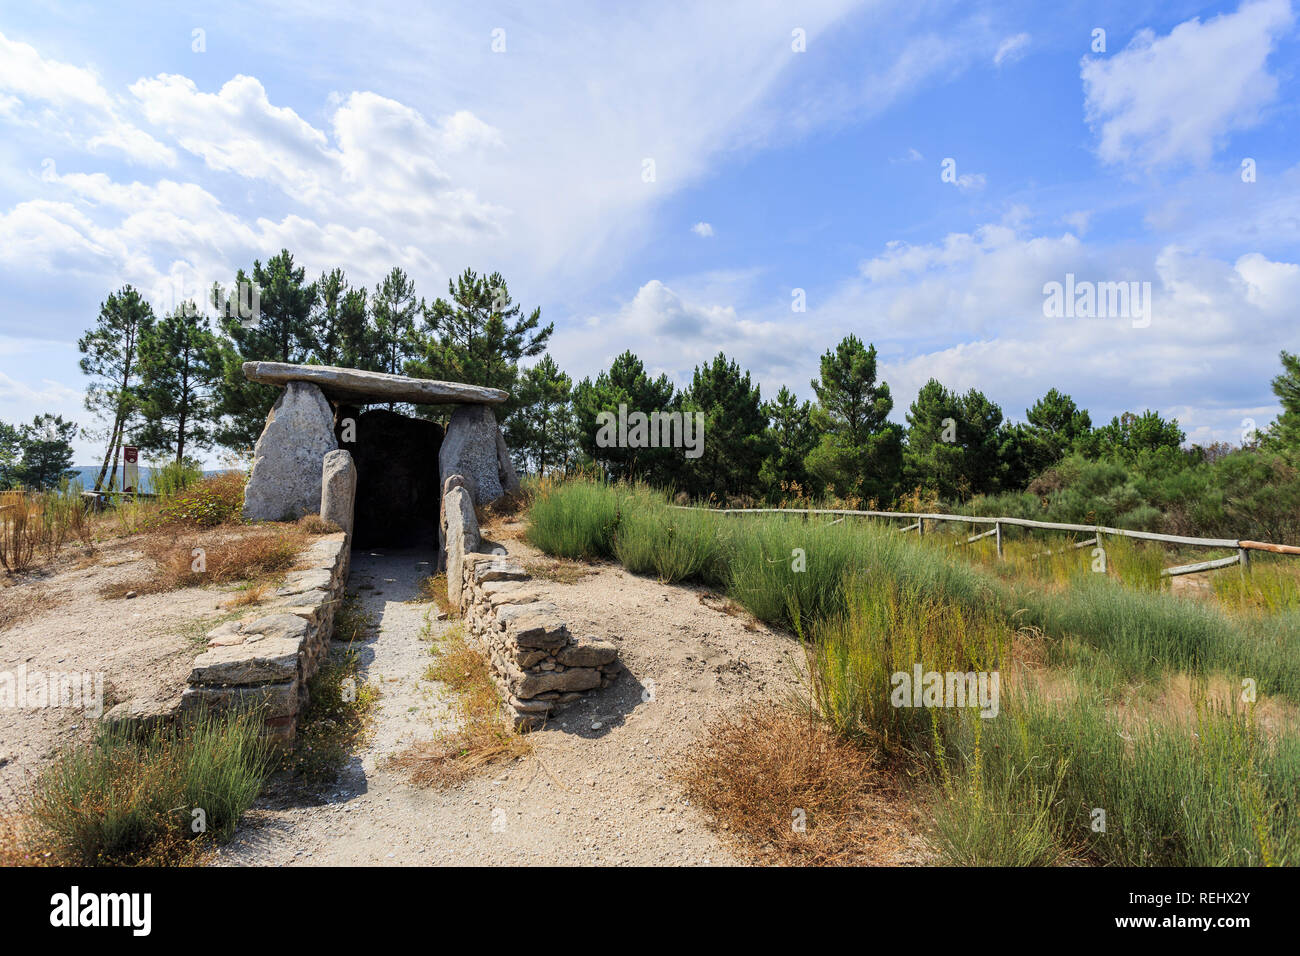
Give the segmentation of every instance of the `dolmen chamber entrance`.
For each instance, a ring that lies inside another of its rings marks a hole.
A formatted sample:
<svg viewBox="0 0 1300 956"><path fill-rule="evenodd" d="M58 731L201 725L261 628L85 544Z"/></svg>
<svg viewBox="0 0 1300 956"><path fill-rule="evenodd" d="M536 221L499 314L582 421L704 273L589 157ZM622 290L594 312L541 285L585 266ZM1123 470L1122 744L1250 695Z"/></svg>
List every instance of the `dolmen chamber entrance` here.
<svg viewBox="0 0 1300 956"><path fill-rule="evenodd" d="M248 380L282 387L257 444L242 511L248 520L291 520L316 512L346 532L320 539L334 556L327 566L307 571L275 593L291 611L211 631L209 650L196 661L186 698L219 708L239 695L271 705L267 724L282 739L292 739L307 687L331 639L334 607L345 589L352 545L398 547L436 542L439 570L445 569L448 599L464 620L469 639L485 657L510 719L518 726L536 727L586 694L610 686L622 672L615 644L596 635L573 636L560 613L503 546L481 537L476 509L521 489L492 408L508 398L503 390L334 367L251 361L242 367ZM445 429L433 421L366 405L451 405ZM280 634L286 626L295 629L285 643L267 643L265 632Z"/></svg>
<svg viewBox="0 0 1300 956"><path fill-rule="evenodd" d="M352 547L435 546L451 604L459 610L470 640L485 657L510 720L520 727L538 727L556 712L617 680L622 670L615 643L595 635L576 636L524 567L510 558L504 546L481 536L477 509L521 489L493 409L509 397L503 390L337 367L251 361L242 367L248 380L282 387L257 444L242 509L246 520L290 520L316 513L345 532L322 536L312 549L308 569L290 574L262 616L225 624L208 633L208 649L196 660L180 705L221 708L249 703L265 708L268 730L280 740L291 741L313 677L332 640L334 610L345 592ZM429 419L400 414L387 405L450 406L446 428Z"/></svg>
<svg viewBox="0 0 1300 956"><path fill-rule="evenodd" d="M331 461L322 462L330 452L347 452L355 469L355 503L349 515L329 515L339 524L346 517L353 545L365 547L439 547L442 485L447 476L462 475L476 505L487 505L520 486L492 408L508 398L504 390L338 367L250 361L242 367L250 381L283 387L254 450L254 463L245 494L243 513L247 520L290 520L322 510L322 484L330 481ZM388 407L394 404L452 406L446 428L429 419L401 414ZM349 470L343 455L336 455L333 468Z"/></svg>

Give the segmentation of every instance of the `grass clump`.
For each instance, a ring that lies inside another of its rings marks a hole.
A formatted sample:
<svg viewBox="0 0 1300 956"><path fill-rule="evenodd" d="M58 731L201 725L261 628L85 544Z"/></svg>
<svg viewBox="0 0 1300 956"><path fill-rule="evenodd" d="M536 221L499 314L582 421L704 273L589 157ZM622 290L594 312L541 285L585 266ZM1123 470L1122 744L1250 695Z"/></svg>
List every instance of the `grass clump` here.
<svg viewBox="0 0 1300 956"><path fill-rule="evenodd" d="M418 583L416 596L413 600L418 603L432 603L449 619L459 619L461 615L459 608L455 607L450 600L447 593L447 577L445 571L437 574L427 576Z"/></svg>
<svg viewBox="0 0 1300 956"><path fill-rule="evenodd" d="M1032 694L1004 705L1010 719L969 723L947 758L954 771L944 779L948 802L941 812L941 848L952 863L994 864L1005 852L982 821L989 795L1011 794L1001 802L1018 809L1020 823L1036 836L1046 828L1060 857L1113 866L1212 866L1295 865L1300 847L1300 832L1293 803L1300 781L1300 745L1292 735L1266 739L1249 711L1201 704L1192 720L1171 715L1128 727L1100 700L1085 694L1069 702L1050 702Z"/></svg>
<svg viewBox="0 0 1300 956"><path fill-rule="evenodd" d="M252 804L271 765L269 746L263 736L260 716L250 711L229 716L201 714L139 734L119 725L105 727L91 743L77 746L65 752L38 776L24 807L31 826L27 837L59 862L74 865L113 865L174 862L190 858L205 838L227 839L242 813Z"/></svg>
<svg viewBox="0 0 1300 956"><path fill-rule="evenodd" d="M303 783L318 784L334 781L359 742L365 739L372 726L374 710L378 700L378 691L360 675L359 659L354 651L329 655L309 682L309 704L299 719L294 747L282 760L281 766Z"/></svg>
<svg viewBox="0 0 1300 956"><path fill-rule="evenodd" d="M537 492L532 502L527 540L544 552L561 557L577 559L613 558L615 529L621 516L621 500L626 494L604 482L589 480L575 480Z"/></svg>
<svg viewBox="0 0 1300 956"><path fill-rule="evenodd" d="M458 718L456 729L431 740L418 743L393 757L392 765L408 773L415 784L444 790L461 783L485 766L526 756L532 752L532 743L505 721L498 692L485 659L468 644L463 626L456 625L432 642L430 650L434 658L424 678L444 683L456 696L454 708Z"/></svg>
<svg viewBox="0 0 1300 956"><path fill-rule="evenodd" d="M1011 639L1005 626L988 614L970 611L916 585L890 580L875 587L855 578L846 584L847 610L817 623L808 646L811 702L840 735L871 741L892 753L905 749L923 749L949 739L952 724L961 724L979 703L978 692L967 697L968 685L961 686L965 709L901 706L895 698L893 675L900 673L911 679L915 666L939 674L997 673ZM986 678L986 694L994 693L990 678ZM953 679L954 700L958 683ZM910 688L918 696L921 688Z"/></svg>
<svg viewBox="0 0 1300 956"><path fill-rule="evenodd" d="M698 581L712 585L725 584L729 529L714 516L694 511L671 511L661 505L647 508L635 507L626 509L618 523L613 546L614 556L632 573L653 574L662 582Z"/></svg>

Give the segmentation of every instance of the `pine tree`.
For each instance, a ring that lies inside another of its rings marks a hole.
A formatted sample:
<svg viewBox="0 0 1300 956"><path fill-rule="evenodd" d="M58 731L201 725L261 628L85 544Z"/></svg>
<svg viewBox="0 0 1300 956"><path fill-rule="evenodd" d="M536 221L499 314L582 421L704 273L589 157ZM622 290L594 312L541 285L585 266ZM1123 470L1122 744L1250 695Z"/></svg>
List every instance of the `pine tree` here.
<svg viewBox="0 0 1300 956"><path fill-rule="evenodd" d="M73 455L72 440L78 431L76 423L51 414L35 416L31 425L22 426L19 437L21 459L14 471L18 483L30 490L44 490L58 486L63 481L77 475L72 468Z"/></svg>
<svg viewBox="0 0 1300 956"><path fill-rule="evenodd" d="M111 463L115 475L118 450L122 443L124 432L135 409L135 387L138 377L138 350L141 339L155 321L153 309L130 284L108 297L101 305L97 325L79 338L78 347L82 355L79 364L83 373L92 377L85 399L85 407L108 422L105 455L94 485L96 492L102 488Z"/></svg>
<svg viewBox="0 0 1300 956"><path fill-rule="evenodd" d="M566 467L575 450L576 429L571 402L572 382L547 353L538 363L522 372L515 390L516 410L505 420L504 433L509 447L528 465L535 467L537 474L543 475L557 467Z"/></svg>
<svg viewBox="0 0 1300 956"><path fill-rule="evenodd" d="M807 460L808 471L842 496L855 495L882 503L890 501L897 492L901 471L901 429L886 418L894 405L887 382L877 383L877 354L874 346L866 347L852 334L821 358L821 377L811 382L818 401L812 412L813 425L823 434Z"/></svg>
<svg viewBox="0 0 1300 956"><path fill-rule="evenodd" d="M799 403L794 393L787 387L782 386L774 400L765 403L764 410L769 422L767 431L771 449L760 470L761 481L769 497L777 501L785 491L793 490L796 485L803 494L810 491L810 478L806 466L806 459L817 443L818 436L812 422L810 401Z"/></svg>
<svg viewBox="0 0 1300 956"><path fill-rule="evenodd" d="M450 301L439 298L424 310L424 327L417 336L416 356L408 365L408 374L508 390L514 389L520 359L541 355L553 331L553 324L540 325L540 307L523 318L521 307L513 302L504 279L498 272L482 277L468 269L448 286ZM500 421L515 408L514 399L495 409Z"/></svg>
<svg viewBox="0 0 1300 956"><path fill-rule="evenodd" d="M21 433L19 429L0 420L0 491L14 486L19 483L16 471L21 457Z"/></svg>
<svg viewBox="0 0 1300 956"><path fill-rule="evenodd" d="M905 485L936 491L946 501L964 500L974 494L992 493L1001 487L1005 433L1002 427L1002 410L975 388L962 395L951 392L932 378L921 389L906 416L908 422L907 441L903 452Z"/></svg>
<svg viewBox="0 0 1300 956"><path fill-rule="evenodd" d="M600 434L599 417L602 412L618 414L620 403L629 410L646 413L680 411L680 403L672 383L665 374L651 379L641 360L629 350L614 359L609 370L601 372L594 381L589 378L583 380L573 389L573 403L579 447L586 456L600 464L611 479L641 478L660 486L667 486L676 479L680 452L675 456L671 449L601 446L598 441Z"/></svg>
<svg viewBox="0 0 1300 956"><path fill-rule="evenodd" d="M699 457L687 457L681 449L680 481L681 489L698 498L713 496L722 501L729 495L758 493L760 486L760 469L771 448L766 431L767 422L759 387L751 382L750 374L720 352L710 363L696 368L681 403L684 414L703 413L704 428Z"/></svg>
<svg viewBox="0 0 1300 956"><path fill-rule="evenodd" d="M416 330L416 317L425 311L424 301L416 299L414 283L402 269L394 268L376 287L370 302L374 356L379 370L391 374L400 374L414 354L416 344L413 337Z"/></svg>
<svg viewBox="0 0 1300 956"><path fill-rule="evenodd" d="M315 283L305 283L305 269L294 265L293 256L285 249L263 265L255 260L251 276L240 269L236 277L236 289L254 283L258 290L260 307L257 315L247 318L228 310L219 317L220 328L228 338L222 345L223 377L218 389L218 407L222 420L215 433L215 440L224 447L238 449L251 447L260 435L269 411L281 390L276 387L248 381L243 373L243 362L250 361L304 362L319 350L312 319L317 293Z"/></svg>
<svg viewBox="0 0 1300 956"><path fill-rule="evenodd" d="M140 348L141 383L138 390L138 405L143 422L135 434L135 442L147 451L174 453L176 463L184 462L187 450L212 447L214 409L211 392L222 377L222 358L218 343L206 317L192 303L182 306L155 324L143 337Z"/></svg>
<svg viewBox="0 0 1300 956"><path fill-rule="evenodd" d="M1284 371L1272 380L1271 386L1282 407L1282 411L1269 430L1267 441L1270 446L1280 450L1300 451L1300 354L1292 354L1283 350L1280 357Z"/></svg>
<svg viewBox="0 0 1300 956"><path fill-rule="evenodd" d="M368 307L367 294L364 288L351 288L342 269L336 268L327 273L323 273L316 283L318 293L313 318L313 324L316 350L312 358L322 364L369 370L379 370L373 334L368 324Z"/></svg>

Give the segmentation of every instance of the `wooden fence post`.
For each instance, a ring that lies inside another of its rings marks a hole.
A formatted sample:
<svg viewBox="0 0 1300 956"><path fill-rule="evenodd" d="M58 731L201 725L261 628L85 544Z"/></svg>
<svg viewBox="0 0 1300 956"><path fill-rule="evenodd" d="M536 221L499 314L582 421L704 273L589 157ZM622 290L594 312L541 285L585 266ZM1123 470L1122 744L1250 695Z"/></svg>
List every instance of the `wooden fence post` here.
<svg viewBox="0 0 1300 956"><path fill-rule="evenodd" d="M998 559L1001 560L1004 558L1001 525L1000 521L999 523L995 523L995 532L996 548Z"/></svg>

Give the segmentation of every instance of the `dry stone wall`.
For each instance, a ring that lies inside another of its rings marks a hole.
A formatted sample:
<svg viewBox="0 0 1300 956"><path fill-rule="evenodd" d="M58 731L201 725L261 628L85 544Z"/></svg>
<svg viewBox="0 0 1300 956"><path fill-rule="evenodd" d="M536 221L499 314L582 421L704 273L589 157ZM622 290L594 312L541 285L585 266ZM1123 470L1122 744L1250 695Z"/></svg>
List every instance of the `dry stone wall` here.
<svg viewBox="0 0 1300 956"><path fill-rule="evenodd" d="M472 506L464 507L458 497L466 492L451 480L445 508L449 599L461 610L470 638L490 663L490 670L516 727L537 728L551 715L588 693L609 686L619 675L621 668L614 644L590 637L574 638L557 608L549 601L521 565L505 555L464 551L464 543L482 541Z"/></svg>
<svg viewBox="0 0 1300 956"><path fill-rule="evenodd" d="M345 592L350 554L347 535L339 533L319 538L304 555L305 569L290 573L271 604L258 617L224 623L207 633L207 649L195 661L179 704L181 712L205 707L212 711L248 706L265 708L268 732L281 744L293 743L298 717L309 701L308 684L328 652L336 610Z"/></svg>

